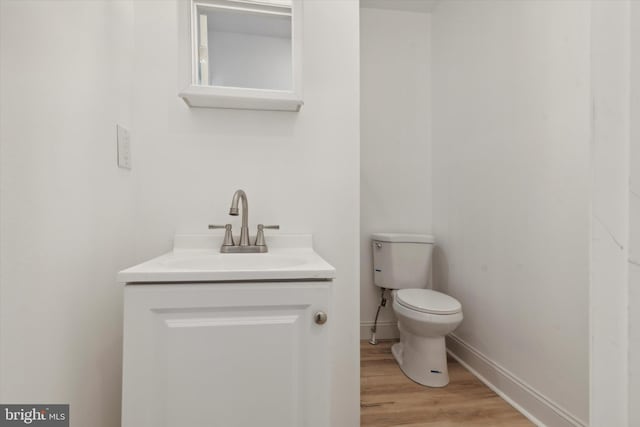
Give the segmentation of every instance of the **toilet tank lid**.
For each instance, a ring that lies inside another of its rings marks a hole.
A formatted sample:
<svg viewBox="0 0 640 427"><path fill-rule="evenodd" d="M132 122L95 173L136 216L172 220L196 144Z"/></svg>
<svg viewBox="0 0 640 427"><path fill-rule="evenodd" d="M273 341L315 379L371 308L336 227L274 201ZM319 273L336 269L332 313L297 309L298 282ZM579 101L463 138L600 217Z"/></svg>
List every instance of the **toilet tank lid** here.
<svg viewBox="0 0 640 427"><path fill-rule="evenodd" d="M399 243L419 243L434 244L435 240L434 236L425 234L397 233L372 233L372 239L376 241L390 242Z"/></svg>

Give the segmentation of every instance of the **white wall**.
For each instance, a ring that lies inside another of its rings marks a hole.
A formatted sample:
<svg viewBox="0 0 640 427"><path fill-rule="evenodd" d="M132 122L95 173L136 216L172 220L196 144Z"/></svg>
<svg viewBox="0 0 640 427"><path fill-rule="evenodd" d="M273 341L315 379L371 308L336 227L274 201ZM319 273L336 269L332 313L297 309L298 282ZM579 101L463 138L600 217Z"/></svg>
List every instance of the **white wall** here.
<svg viewBox="0 0 640 427"><path fill-rule="evenodd" d="M426 13L368 8L362 8L360 12L361 24L361 142L360 247L361 339L368 339L379 300L380 289L373 284L371 242L371 233L384 231L427 233L431 232L431 172L429 91L430 15ZM397 334L393 311L390 304L381 311L377 338L390 338Z"/></svg>
<svg viewBox="0 0 640 427"><path fill-rule="evenodd" d="M0 4L0 139L1 143L0 184L0 401L4 403L70 403L74 426L116 427L120 425L122 290L115 282L115 272L134 262L134 194L131 174L116 167L116 123L131 126L130 100L133 9L131 1L48 1L2 0Z"/></svg>
<svg viewBox="0 0 640 427"><path fill-rule="evenodd" d="M593 185L592 189L590 325L591 391L590 419L593 426L628 426L628 315L629 201L629 64L629 1L610 2L598 0L591 2L592 94L593 101L592 148Z"/></svg>
<svg viewBox="0 0 640 427"><path fill-rule="evenodd" d="M630 176L630 192L629 196L630 210L629 284L629 402L640 402L640 3L631 1L631 18L630 22L631 40L631 107ZM633 426L640 425L640 406L632 403L629 407L629 425Z"/></svg>
<svg viewBox="0 0 640 427"><path fill-rule="evenodd" d="M355 426L359 424L358 303L359 299L358 242L359 218L359 55L358 2L336 0L332 1L306 1L304 5L304 106L300 113L206 109L189 109L177 95L179 89L177 71L177 6L175 1L135 1L136 75L143 76L134 87L134 106L133 160L138 176L138 201L140 221L136 231L140 258L152 257L170 249L175 232L206 232L206 224L232 222L239 231L239 219L227 215L233 191L241 187L248 193L251 228L259 222L280 224L282 233L313 233L316 250L338 269L329 323L332 335L332 426Z"/></svg>
<svg viewBox="0 0 640 427"><path fill-rule="evenodd" d="M526 392L534 400L550 407L552 413L533 413L552 426L588 421L589 359L588 331L589 261L590 60L589 39L590 10L588 2L494 1L449 1L439 3L432 16L433 166L433 225L438 244L436 255L436 287L461 300L465 319L455 334L459 343Z"/></svg>

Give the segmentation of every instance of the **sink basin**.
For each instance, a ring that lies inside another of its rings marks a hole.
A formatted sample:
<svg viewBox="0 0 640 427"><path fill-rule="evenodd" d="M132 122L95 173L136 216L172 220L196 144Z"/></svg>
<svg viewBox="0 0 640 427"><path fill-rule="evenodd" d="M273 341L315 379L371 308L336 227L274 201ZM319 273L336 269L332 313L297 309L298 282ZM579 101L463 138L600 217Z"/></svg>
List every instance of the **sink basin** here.
<svg viewBox="0 0 640 427"><path fill-rule="evenodd" d="M129 284L144 284L212 282L295 280L332 280L335 276L335 269L317 254L312 247L312 239L310 235L284 235L270 236L268 242L270 252L251 254L221 254L219 250L223 237L222 235L177 235L174 240L174 247L171 252L129 268L118 273L118 281Z"/></svg>
<svg viewBox="0 0 640 427"><path fill-rule="evenodd" d="M163 264L170 269L197 270L205 271L210 270L249 270L254 271L279 269L303 265L307 262L306 258L266 253L267 254L208 254L185 256L184 255L166 259Z"/></svg>

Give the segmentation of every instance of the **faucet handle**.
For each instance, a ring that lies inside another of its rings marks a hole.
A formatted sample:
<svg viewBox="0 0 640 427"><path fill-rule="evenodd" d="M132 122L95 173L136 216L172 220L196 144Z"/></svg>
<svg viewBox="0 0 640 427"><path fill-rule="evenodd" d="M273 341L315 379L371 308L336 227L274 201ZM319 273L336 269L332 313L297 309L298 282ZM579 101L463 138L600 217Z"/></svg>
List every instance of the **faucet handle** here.
<svg viewBox="0 0 640 427"><path fill-rule="evenodd" d="M280 229L280 226L278 225L268 225L258 224L258 230L265 229Z"/></svg>
<svg viewBox="0 0 640 427"><path fill-rule="evenodd" d="M281 227L278 225L268 225L258 224L257 229L258 229L257 236L256 234L255 246L266 246L266 244L264 236L264 229L278 229Z"/></svg>
<svg viewBox="0 0 640 427"><path fill-rule="evenodd" d="M222 246L234 246L234 242L232 232L232 226L231 224L227 224L225 225L210 225L209 224L208 229L220 229L224 228L225 230L225 234Z"/></svg>

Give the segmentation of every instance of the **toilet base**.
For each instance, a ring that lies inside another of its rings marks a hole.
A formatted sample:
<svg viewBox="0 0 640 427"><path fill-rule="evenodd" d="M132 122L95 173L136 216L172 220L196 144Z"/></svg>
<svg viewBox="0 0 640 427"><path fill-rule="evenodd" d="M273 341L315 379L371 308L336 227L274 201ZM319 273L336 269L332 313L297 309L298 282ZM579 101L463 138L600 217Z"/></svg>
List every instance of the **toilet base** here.
<svg viewBox="0 0 640 427"><path fill-rule="evenodd" d="M430 387L444 387L449 383L449 379L447 363L445 341L444 337L421 337L408 335L406 332L401 334L401 341L393 345L391 349L394 357L404 374L417 383Z"/></svg>

